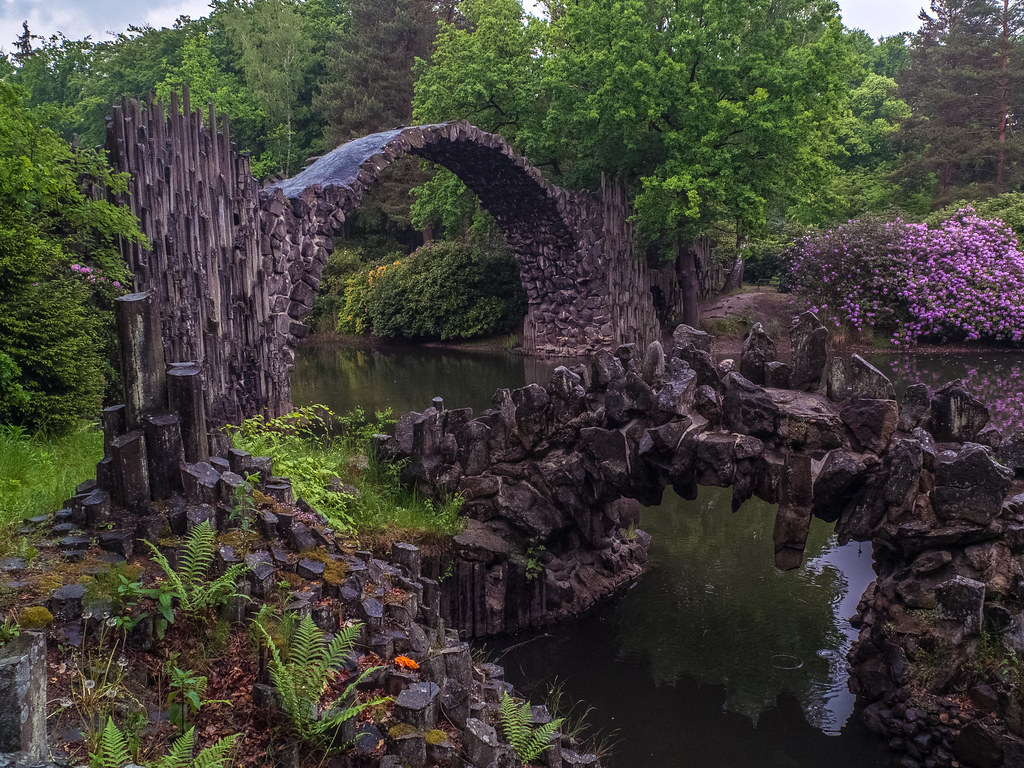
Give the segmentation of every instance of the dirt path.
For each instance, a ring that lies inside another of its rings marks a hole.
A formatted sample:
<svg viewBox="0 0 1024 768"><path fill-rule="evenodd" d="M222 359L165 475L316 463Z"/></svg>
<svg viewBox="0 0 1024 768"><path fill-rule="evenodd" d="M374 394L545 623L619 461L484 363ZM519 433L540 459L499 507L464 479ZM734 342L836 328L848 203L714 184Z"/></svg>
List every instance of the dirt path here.
<svg viewBox="0 0 1024 768"><path fill-rule="evenodd" d="M788 353L789 342L788 330L793 318L793 311L789 304L789 297L769 287L751 287L747 286L734 293L713 297L700 305L700 325L702 329L716 337L715 354L730 356L738 356L742 348L743 339L754 323L760 322L776 344L779 355Z"/></svg>

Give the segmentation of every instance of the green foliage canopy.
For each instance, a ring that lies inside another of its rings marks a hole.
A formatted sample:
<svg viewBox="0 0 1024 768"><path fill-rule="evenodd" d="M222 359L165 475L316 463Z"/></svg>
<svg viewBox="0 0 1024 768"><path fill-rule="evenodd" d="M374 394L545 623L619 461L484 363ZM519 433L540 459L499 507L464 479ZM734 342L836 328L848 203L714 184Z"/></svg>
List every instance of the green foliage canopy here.
<svg viewBox="0 0 1024 768"><path fill-rule="evenodd" d="M75 425L78 419L97 410L103 390L104 355L102 330L111 308L95 303L93 283L71 269L73 264L90 265L89 279L101 274L106 284L127 284L129 278L116 246L119 237L140 242L142 238L131 212L85 193L84 183L123 192L126 180L112 173L100 154L89 150L74 150L47 125L47 111L24 108L22 91L0 81L0 379L6 384L0 391L0 422L62 433Z"/></svg>

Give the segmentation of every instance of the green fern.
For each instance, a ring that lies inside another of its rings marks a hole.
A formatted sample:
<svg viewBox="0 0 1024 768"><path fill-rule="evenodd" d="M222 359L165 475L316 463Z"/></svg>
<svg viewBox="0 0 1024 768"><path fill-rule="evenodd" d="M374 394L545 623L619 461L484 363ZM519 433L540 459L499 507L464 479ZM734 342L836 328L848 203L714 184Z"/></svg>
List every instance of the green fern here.
<svg viewBox="0 0 1024 768"><path fill-rule="evenodd" d="M195 758L192 757L195 747L195 739L194 728L190 728L186 733L174 741L168 754L153 764L151 768L227 768L229 761L229 753L237 738L237 734L222 738L209 747L201 750Z"/></svg>
<svg viewBox="0 0 1024 768"><path fill-rule="evenodd" d="M223 738L193 757L195 749L195 737L194 728L190 728L186 733L173 742L168 753L151 765L151 768L227 768L229 764L229 754L238 736L232 735ZM125 737L109 717L101 735L98 751L89 755L91 768L122 768L132 762L129 754Z"/></svg>
<svg viewBox="0 0 1024 768"><path fill-rule="evenodd" d="M215 557L216 547L215 535L208 521L204 521L188 534L180 553L180 566L178 570L173 569L166 557L151 542L146 542L153 554L152 558L163 571L166 579L161 585L161 591L177 599L180 607L184 612L194 615L223 604L231 597L237 594L237 582L246 567L241 564L233 565L220 577L212 581L207 578Z"/></svg>
<svg viewBox="0 0 1024 768"><path fill-rule="evenodd" d="M343 702L353 701L356 686L378 667L368 669L347 687L340 698L326 707L321 715L323 693L333 673L342 667L350 654L361 627L358 623L344 628L328 642L323 633L307 614L298 625L289 643L289 655L286 662L271 636L262 624L257 624L270 651L270 676L282 699L282 706L301 738L330 748L335 734L342 723L356 716L366 708L389 700L385 698L338 707Z"/></svg>
<svg viewBox="0 0 1024 768"><path fill-rule="evenodd" d="M543 725L534 726L532 722L532 714L529 702L524 702L521 706L517 706L514 699L505 691L500 702L499 716L502 729L520 764L524 765L535 759L551 745L551 737L558 729L562 722L562 718L557 718Z"/></svg>
<svg viewBox="0 0 1024 768"><path fill-rule="evenodd" d="M114 724L112 718L108 718L107 722L101 734L97 752L89 754L89 762L90 768L121 768L131 762L126 740L124 736Z"/></svg>

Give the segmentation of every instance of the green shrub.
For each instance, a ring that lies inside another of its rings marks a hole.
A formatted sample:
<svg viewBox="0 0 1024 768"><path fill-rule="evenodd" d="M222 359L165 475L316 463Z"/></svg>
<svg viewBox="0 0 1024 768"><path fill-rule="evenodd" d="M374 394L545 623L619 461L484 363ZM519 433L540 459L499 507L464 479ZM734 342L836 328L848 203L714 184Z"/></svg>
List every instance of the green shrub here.
<svg viewBox="0 0 1024 768"><path fill-rule="evenodd" d="M453 242L437 242L420 248L409 257L382 264L350 278L346 286L345 301L339 316L339 329L351 332L370 332L374 335L393 338L450 340L505 333L515 329L525 312L526 302L516 261L508 251Z"/></svg>
<svg viewBox="0 0 1024 768"><path fill-rule="evenodd" d="M112 297L129 279L117 247L119 239L139 241L143 238L130 211L83 192L85 179L100 189L126 191L126 178L111 173L102 154L89 150L74 150L46 125L47 113L23 108L21 91L0 81L0 385L0 423L20 425L34 431L68 432L82 417L98 411L112 351Z"/></svg>
<svg viewBox="0 0 1024 768"><path fill-rule="evenodd" d="M364 264L359 250L351 247L337 247L332 251L324 268L319 289L306 322L314 333L321 333L335 330L344 302L345 288L349 279L364 269Z"/></svg>
<svg viewBox="0 0 1024 768"><path fill-rule="evenodd" d="M1019 240L1024 238L1024 193L1016 192L1010 192L979 201L973 200L961 200L953 203L929 215L924 221L932 228L940 228L946 220L955 218L963 209L971 207L981 219L999 219L1013 230Z"/></svg>

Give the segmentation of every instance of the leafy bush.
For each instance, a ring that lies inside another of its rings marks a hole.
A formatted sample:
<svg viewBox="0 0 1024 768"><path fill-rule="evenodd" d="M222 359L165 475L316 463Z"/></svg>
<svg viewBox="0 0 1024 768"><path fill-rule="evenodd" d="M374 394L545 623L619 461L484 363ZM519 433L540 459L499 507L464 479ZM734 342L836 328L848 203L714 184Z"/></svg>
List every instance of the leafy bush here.
<svg viewBox="0 0 1024 768"><path fill-rule="evenodd" d="M1024 234L1024 193L1016 192L1009 192L979 201L973 201L961 200L929 215L924 222L933 228L941 227L944 222L950 219L955 219L961 211L970 208L981 218L1001 221L1011 228L1018 238Z"/></svg>
<svg viewBox="0 0 1024 768"><path fill-rule="evenodd" d="M838 326L841 319L861 331L873 325L887 330L894 329L905 316L905 307L899 298L906 285L911 258L905 247L911 226L899 219L888 221L875 217L867 217L824 231L812 232L799 240L786 254L793 291L809 303L809 310L832 316Z"/></svg>
<svg viewBox="0 0 1024 768"><path fill-rule="evenodd" d="M894 333L895 342L909 343L919 339L950 340L988 340L1019 344L1024 338L1024 259L1012 230L1002 222L983 219L968 207L935 228L900 220L861 219L828 231L809 234L788 251L794 291L802 296L812 311L822 311L861 330L874 326Z"/></svg>
<svg viewBox="0 0 1024 768"><path fill-rule="evenodd" d="M339 330L396 338L418 339L422 338L459 339L509 332L516 327L525 311L526 305L517 264L513 256L506 251L445 241L424 246L408 257L379 265L351 277L346 286L344 304L339 315Z"/></svg>
<svg viewBox="0 0 1024 768"><path fill-rule="evenodd" d="M117 192L126 190L126 178L111 173L102 155L90 150L74 150L46 125L46 112L24 109L20 91L0 81L0 383L0 422L55 432L72 430L82 416L98 411L112 347L110 293L129 281L117 247L119 238L137 241L143 239L131 212L83 191L84 182Z"/></svg>
<svg viewBox="0 0 1024 768"><path fill-rule="evenodd" d="M344 302L346 284L351 277L363 270L364 266L359 250L349 247L337 247L331 253L325 266L320 285L311 310L305 321L316 334L335 330L338 325L338 321Z"/></svg>

